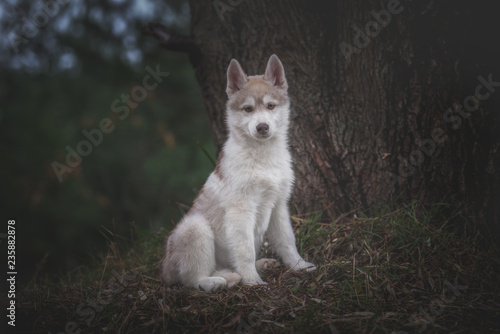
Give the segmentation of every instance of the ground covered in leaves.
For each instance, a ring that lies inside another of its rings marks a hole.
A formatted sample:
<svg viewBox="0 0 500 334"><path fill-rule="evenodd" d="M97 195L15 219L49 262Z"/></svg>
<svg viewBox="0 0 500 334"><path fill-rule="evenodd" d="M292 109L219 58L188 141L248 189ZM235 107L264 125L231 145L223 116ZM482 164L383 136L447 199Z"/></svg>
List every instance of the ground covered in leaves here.
<svg viewBox="0 0 500 334"><path fill-rule="evenodd" d="M319 267L312 273L293 273L283 267L264 270L261 275L268 285L253 287L239 286L211 294L178 286L164 286L158 279L157 270L166 231L141 237L141 241L125 246L111 240L109 253L93 269L81 268L57 283L35 280L18 299L17 332L58 333L347 333L500 333L500 275L499 252L476 231L476 226L461 213L444 204L437 204L427 209L415 202L395 210L387 210L369 217L347 214L332 223L323 222L318 214L307 219L293 218L299 252ZM262 251L266 257L272 256L270 248Z"/></svg>

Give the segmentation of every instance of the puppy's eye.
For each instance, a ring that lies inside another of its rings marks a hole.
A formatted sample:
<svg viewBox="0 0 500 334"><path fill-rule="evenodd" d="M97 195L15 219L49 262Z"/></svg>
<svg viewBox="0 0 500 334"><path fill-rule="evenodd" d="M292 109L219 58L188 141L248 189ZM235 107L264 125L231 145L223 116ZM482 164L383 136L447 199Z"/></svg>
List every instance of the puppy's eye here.
<svg viewBox="0 0 500 334"><path fill-rule="evenodd" d="M275 108L275 104L271 103L270 102L267 106L267 107L269 110L273 110Z"/></svg>
<svg viewBox="0 0 500 334"><path fill-rule="evenodd" d="M253 110L253 107L249 106L247 106L243 108L244 111L249 113L250 112L254 111Z"/></svg>

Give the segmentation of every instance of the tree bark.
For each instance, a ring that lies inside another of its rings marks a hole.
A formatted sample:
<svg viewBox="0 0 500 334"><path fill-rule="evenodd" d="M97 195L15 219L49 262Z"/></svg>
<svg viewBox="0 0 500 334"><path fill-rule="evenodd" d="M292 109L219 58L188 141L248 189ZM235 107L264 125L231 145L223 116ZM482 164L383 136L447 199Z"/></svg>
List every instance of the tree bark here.
<svg viewBox="0 0 500 334"><path fill-rule="evenodd" d="M298 215L320 209L330 218L355 210L372 209L395 198L402 200L417 198L427 203L441 200L446 195L473 205L477 214L485 214L488 220L499 225L500 183L497 171L500 167L499 148L499 116L500 86L484 87L484 80L499 82L498 53L487 39L488 20L497 21L489 12L495 12L465 1L330 1L237 1L233 0L199 1L190 0L192 39L198 47L199 57L193 62L211 123L216 146L219 150L226 137L226 126L224 122L226 70L231 58L236 58L242 65L247 74L262 74L269 56L275 52L284 64L292 103L290 138L296 178L292 207ZM478 92L487 98L480 99L476 96L476 88L483 83Z"/></svg>

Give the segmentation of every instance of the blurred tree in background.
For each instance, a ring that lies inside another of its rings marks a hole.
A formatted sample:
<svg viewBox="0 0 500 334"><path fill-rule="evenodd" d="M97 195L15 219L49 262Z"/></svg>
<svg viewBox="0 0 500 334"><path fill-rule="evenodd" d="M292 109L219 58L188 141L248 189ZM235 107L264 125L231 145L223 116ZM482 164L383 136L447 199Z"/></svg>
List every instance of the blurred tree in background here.
<svg viewBox="0 0 500 334"><path fill-rule="evenodd" d="M224 118L226 69L231 57L239 60L248 74L261 73L270 54L277 53L285 67L291 101L290 147L294 162L295 184L291 202L292 212L300 214L318 210L328 222L350 212L375 212L377 208L396 201L401 204L417 199L428 206L446 199L466 212L484 234L500 238L500 178L498 172L500 164L499 97L498 92L499 44L491 41L489 33L500 30L494 11L485 3L465 1L348 1L205 1L191 0L191 34L185 35L168 26L152 22L144 32L157 38L167 50L187 52L195 68L218 152L227 136Z"/></svg>
<svg viewBox="0 0 500 334"><path fill-rule="evenodd" d="M63 270L85 262L87 255L105 248L105 240L99 232L106 229L118 234L130 236L132 225L155 230L178 219L181 214L179 203L189 205L213 166L200 147L213 157L214 151L209 128L192 68L186 55L158 52L155 40L141 36L141 28L149 21L161 22L184 32L189 31L189 8L184 1L139 0L89 1L12 1L0 4L0 32L2 36L0 59L0 146L2 191L0 209L2 221L16 218L18 267L23 274L19 279L28 279L38 263L45 271ZM71 173L65 173L60 183L52 165L54 161L65 165L69 147L75 151L81 141L88 140L82 132L96 130L104 117L112 120L115 128L103 138ZM144 78L149 74L147 67L169 73L161 82L133 107L127 117L119 118L121 114L113 111L127 105L123 97L131 94L136 86L142 87Z"/></svg>

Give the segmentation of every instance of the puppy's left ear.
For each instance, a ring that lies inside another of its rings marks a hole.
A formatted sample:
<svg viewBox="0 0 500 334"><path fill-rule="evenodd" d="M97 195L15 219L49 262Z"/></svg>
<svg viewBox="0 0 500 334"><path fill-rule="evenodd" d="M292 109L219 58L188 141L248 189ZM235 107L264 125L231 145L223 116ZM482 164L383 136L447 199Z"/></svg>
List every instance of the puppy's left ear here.
<svg viewBox="0 0 500 334"><path fill-rule="evenodd" d="M281 62L277 56L274 53L269 59L264 75L264 79L270 82L275 86L282 89L286 90L288 87L283 66Z"/></svg>

